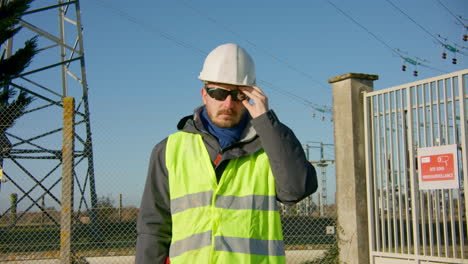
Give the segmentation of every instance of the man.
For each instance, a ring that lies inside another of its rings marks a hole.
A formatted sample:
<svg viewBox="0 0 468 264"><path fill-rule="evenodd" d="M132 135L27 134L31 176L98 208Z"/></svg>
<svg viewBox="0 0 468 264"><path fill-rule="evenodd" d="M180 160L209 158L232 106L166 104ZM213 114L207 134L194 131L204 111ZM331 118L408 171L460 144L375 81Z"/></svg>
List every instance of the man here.
<svg viewBox="0 0 468 264"><path fill-rule="evenodd" d="M207 57L199 77L204 83L201 94L204 105L195 110L195 114L184 118L178 124L179 132L171 135L156 146L152 153L137 225L138 234L136 264L169 263L285 263L284 245L277 200L286 204L294 204L317 190L316 170L306 159L301 145L291 130L280 122L273 111L269 109L267 96L257 87L253 60L245 50L234 44L224 44L213 50Z"/></svg>

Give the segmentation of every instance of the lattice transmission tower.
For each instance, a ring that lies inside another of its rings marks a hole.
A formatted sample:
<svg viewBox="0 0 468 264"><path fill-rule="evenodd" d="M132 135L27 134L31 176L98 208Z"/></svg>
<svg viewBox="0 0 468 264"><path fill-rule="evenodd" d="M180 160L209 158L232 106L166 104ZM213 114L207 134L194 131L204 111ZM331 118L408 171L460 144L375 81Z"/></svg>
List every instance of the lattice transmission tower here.
<svg viewBox="0 0 468 264"><path fill-rule="evenodd" d="M0 220L18 209L13 221L6 221L12 229L21 222L29 212L41 212L48 222L60 226L60 218L52 213L50 208L61 208L63 196L61 190L63 164L62 159L62 137L64 118L64 98L74 98L73 149L72 171L74 196L74 217L79 217L81 212L87 212L93 223L96 219L93 208L97 206L89 105L82 32L79 0L38 0L32 2L30 8L25 12L20 21L21 31L0 48L5 57L11 56L14 51L23 46L24 41L37 35L39 52L25 71L14 79L6 89L22 90L34 97L34 101L29 105L24 115L19 118L12 127L4 133L1 149L0 164L3 169L2 186L0 192L0 200L8 201L7 196L15 194L15 202L0 209Z"/></svg>
<svg viewBox="0 0 468 264"><path fill-rule="evenodd" d="M327 196L328 191L327 190L327 170L326 170L328 166L334 163L334 160L325 159L324 154L324 146L333 146L333 144L325 144L322 142L318 142L308 141L308 143L313 143L320 144L320 146L311 146L306 143L305 149L308 157L309 148L320 148L320 160L317 161L311 160L308 161L318 169L320 175L319 186L319 191L318 204L320 216L326 216L325 208L327 204L328 197Z"/></svg>

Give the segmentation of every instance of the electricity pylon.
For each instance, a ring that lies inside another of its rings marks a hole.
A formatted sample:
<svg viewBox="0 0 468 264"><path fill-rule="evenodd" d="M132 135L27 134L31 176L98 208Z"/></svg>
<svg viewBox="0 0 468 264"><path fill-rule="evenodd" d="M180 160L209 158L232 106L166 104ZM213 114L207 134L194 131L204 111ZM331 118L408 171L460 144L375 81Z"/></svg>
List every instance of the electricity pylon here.
<svg viewBox="0 0 468 264"><path fill-rule="evenodd" d="M307 156L308 154L309 148L320 148L320 160L316 161L310 160L308 161L317 168L318 168L321 176L319 203L320 216L324 216L325 214L325 207L327 204L327 176L326 169L329 165L334 163L334 160L328 160L324 158L324 146L333 146L333 144L325 144L322 142L315 142L309 141L309 143L318 143L321 145L319 146L311 146L307 144L305 145Z"/></svg>
<svg viewBox="0 0 468 264"><path fill-rule="evenodd" d="M74 184L74 197L67 197L74 200L73 213L78 218L81 212L88 212L92 223L96 223L96 213L93 209L97 206L89 105L84 53L82 27L79 0L41 0L32 2L31 6L23 15L19 24L24 28L0 48L3 55L10 56L14 50L22 46L23 41L37 35L39 52L34 56L33 61L23 73L12 80L8 88L25 91L35 98L24 115L18 119L13 127L6 132L7 146L1 146L1 159L3 163L3 173L4 181L1 193L19 193L16 206L20 207L21 214L10 224L10 228L14 228L24 215L31 211L41 210L48 221L59 226L61 221L45 210L45 198L48 207L61 207L64 196L60 188L62 180L61 169L62 165L62 116L64 109L63 98L72 97L76 103L73 112L74 119L72 176ZM12 207L0 212L0 220L11 211Z"/></svg>

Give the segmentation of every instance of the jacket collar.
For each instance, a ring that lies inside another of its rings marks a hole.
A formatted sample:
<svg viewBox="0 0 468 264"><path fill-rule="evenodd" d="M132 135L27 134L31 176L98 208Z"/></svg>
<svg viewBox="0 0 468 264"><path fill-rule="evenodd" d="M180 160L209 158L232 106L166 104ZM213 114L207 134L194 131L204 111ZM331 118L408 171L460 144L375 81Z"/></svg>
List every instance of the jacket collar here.
<svg viewBox="0 0 468 264"><path fill-rule="evenodd" d="M186 116L180 120L177 126L178 130L187 132L192 133L200 134L204 136L209 134L204 127L201 121L200 117L201 111L204 106L200 106L195 109L193 115ZM253 144L253 146L248 146L248 150L253 147L257 150L261 148L256 146L260 143L257 133L252 125L250 121L251 119L250 115L248 115L249 121L246 125L245 129L242 133L240 140L234 146L240 144L244 145L245 144Z"/></svg>

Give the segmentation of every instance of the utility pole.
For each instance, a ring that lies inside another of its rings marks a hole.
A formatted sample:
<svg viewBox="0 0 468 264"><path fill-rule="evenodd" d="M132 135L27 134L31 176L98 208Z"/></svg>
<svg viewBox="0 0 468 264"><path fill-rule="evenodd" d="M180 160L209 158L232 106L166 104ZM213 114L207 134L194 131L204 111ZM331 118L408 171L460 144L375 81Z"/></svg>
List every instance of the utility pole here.
<svg viewBox="0 0 468 264"><path fill-rule="evenodd" d="M307 157L310 163L318 168L320 173L321 179L321 186L318 203L319 202L320 217L325 215L325 207L327 204L327 178L326 169L329 165L334 163L334 160L329 160L325 159L324 154L324 146L333 146L333 144L325 144L322 142L307 141L310 143L319 144L319 146L312 146L306 145ZM309 148L320 148L320 160L314 161L309 159Z"/></svg>

